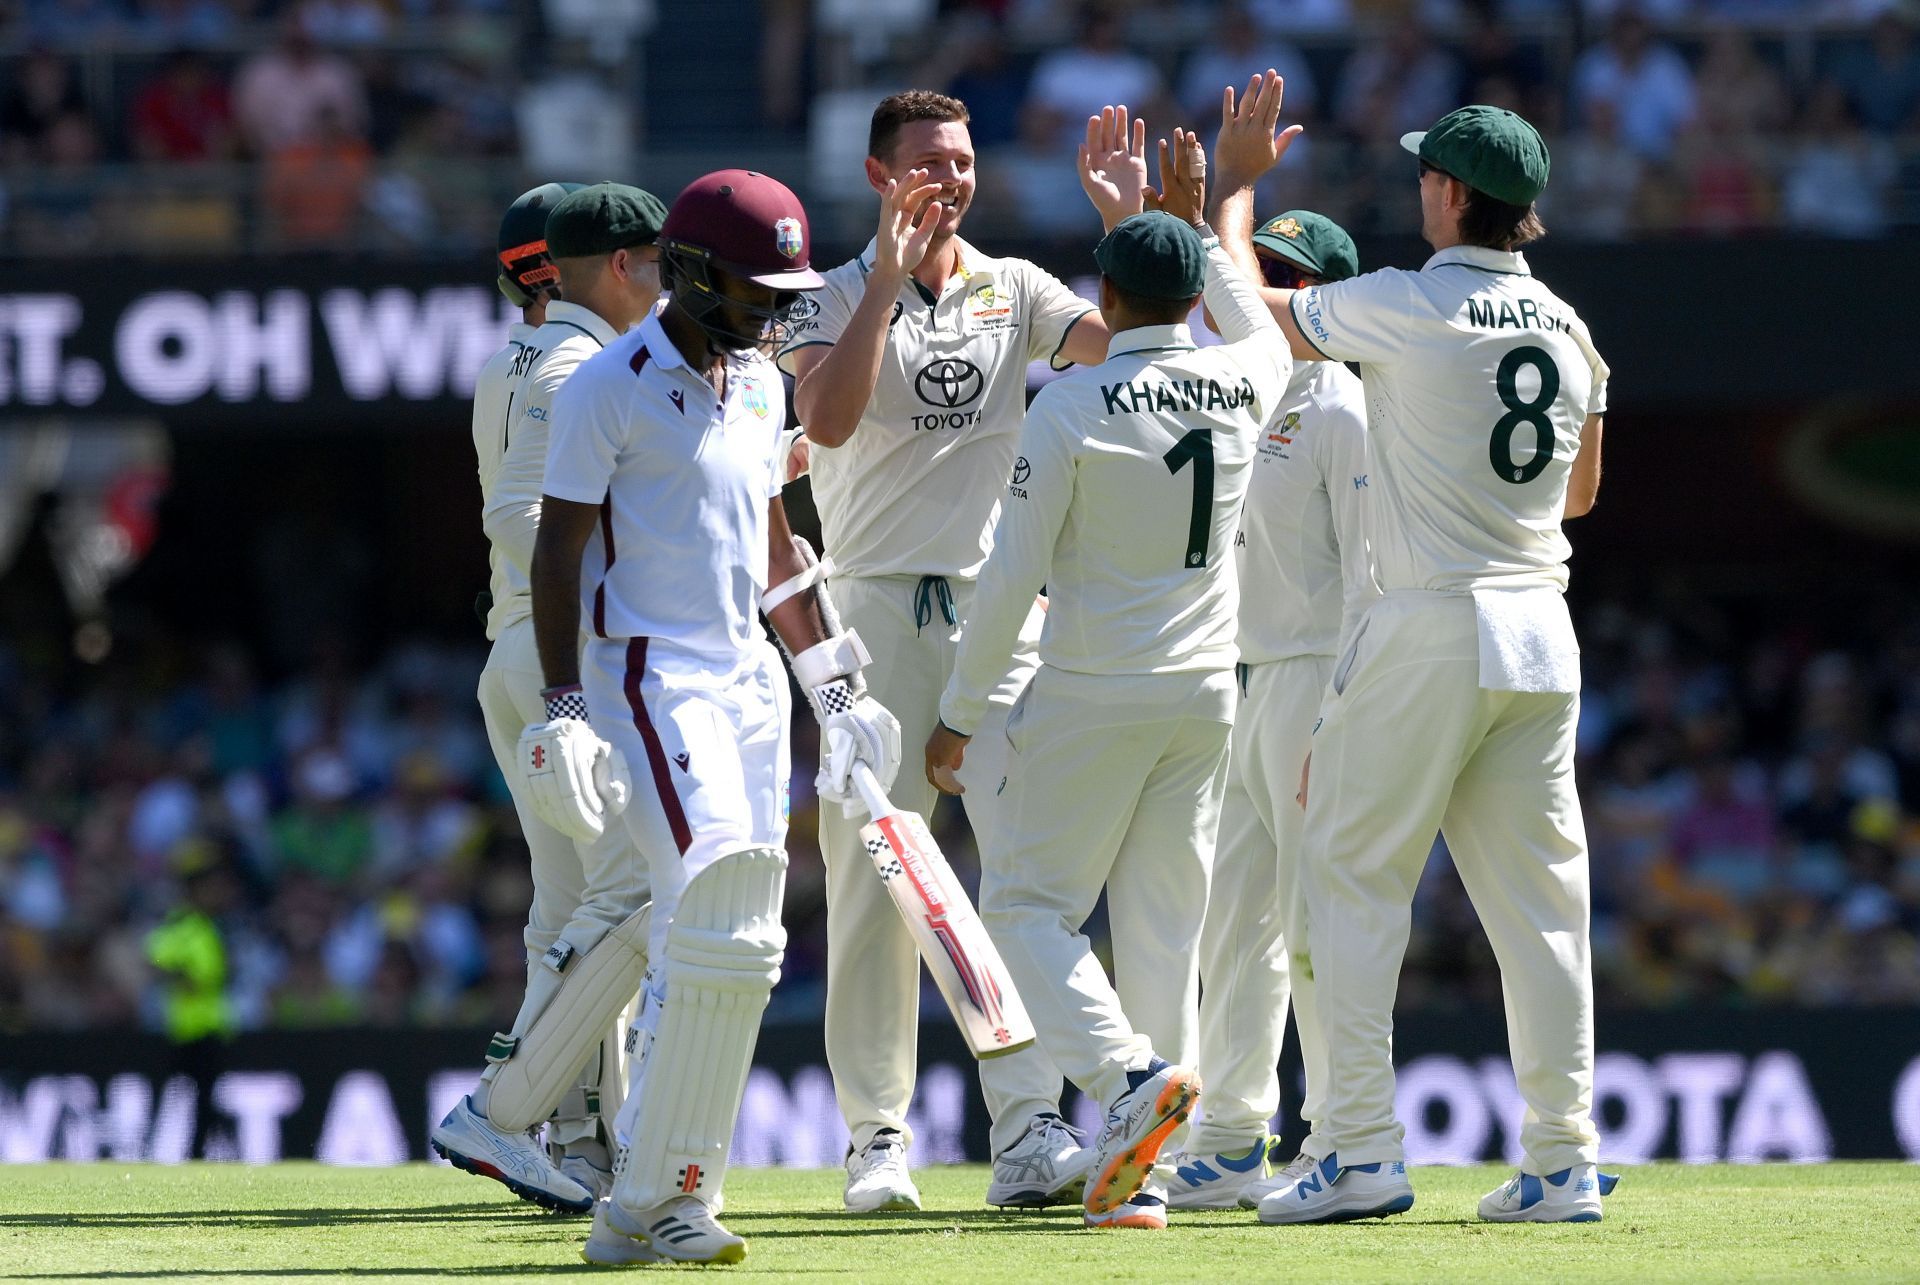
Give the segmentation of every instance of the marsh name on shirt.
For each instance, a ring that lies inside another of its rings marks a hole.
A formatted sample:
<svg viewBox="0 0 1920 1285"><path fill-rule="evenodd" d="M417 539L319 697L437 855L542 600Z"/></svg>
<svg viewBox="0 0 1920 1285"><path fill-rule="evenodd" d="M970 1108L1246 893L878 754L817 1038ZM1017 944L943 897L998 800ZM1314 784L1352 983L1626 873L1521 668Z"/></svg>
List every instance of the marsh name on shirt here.
<svg viewBox="0 0 1920 1285"><path fill-rule="evenodd" d="M1465 301L1468 326L1484 329L1518 328L1571 333L1571 324L1564 316L1543 308L1533 300L1522 299L1517 302L1517 308L1504 300L1470 298Z"/></svg>
<svg viewBox="0 0 1920 1285"><path fill-rule="evenodd" d="M1243 377L1238 383L1224 385L1212 378L1172 380L1135 379L1127 382L1100 386L1107 414L1146 413L1251 408L1258 412L1257 400L1251 381Z"/></svg>

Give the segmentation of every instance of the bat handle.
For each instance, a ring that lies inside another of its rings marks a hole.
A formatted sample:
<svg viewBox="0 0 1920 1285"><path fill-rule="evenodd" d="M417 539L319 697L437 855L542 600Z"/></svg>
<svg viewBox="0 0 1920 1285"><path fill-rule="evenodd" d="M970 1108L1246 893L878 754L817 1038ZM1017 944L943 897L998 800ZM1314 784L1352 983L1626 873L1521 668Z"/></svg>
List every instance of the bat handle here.
<svg viewBox="0 0 1920 1285"><path fill-rule="evenodd" d="M855 760L851 769L852 781L875 822L897 812L867 763Z"/></svg>

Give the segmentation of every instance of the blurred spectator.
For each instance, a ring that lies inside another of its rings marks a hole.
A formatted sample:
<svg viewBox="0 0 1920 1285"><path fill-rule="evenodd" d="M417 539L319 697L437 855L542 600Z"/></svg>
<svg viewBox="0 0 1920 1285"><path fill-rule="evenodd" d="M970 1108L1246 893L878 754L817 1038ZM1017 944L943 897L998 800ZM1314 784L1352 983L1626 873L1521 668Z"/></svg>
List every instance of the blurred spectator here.
<svg viewBox="0 0 1920 1285"><path fill-rule="evenodd" d="M1774 200L1767 167L1774 155L1742 117L1731 115L1731 104L1724 100L1703 101L1699 118L1683 135L1675 154L1677 168L1686 176L1685 221L1690 231L1716 236L1752 232L1772 222Z"/></svg>
<svg viewBox="0 0 1920 1285"><path fill-rule="evenodd" d="M117 0L34 0L29 6L28 32L31 42L69 50L94 49L113 46L128 33L124 10Z"/></svg>
<svg viewBox="0 0 1920 1285"><path fill-rule="evenodd" d="M1669 838L1669 848L1684 875L1693 882L1740 900L1761 893L1772 879L1773 817L1753 771L1743 771L1725 754L1714 754L1694 768L1691 796L1675 820Z"/></svg>
<svg viewBox="0 0 1920 1285"><path fill-rule="evenodd" d="M365 813L350 800L355 788L350 768L338 753L318 748L305 755L293 768L293 806L272 824L272 839L279 866L309 873L337 886L348 882L366 866L371 852L371 830Z"/></svg>
<svg viewBox="0 0 1920 1285"><path fill-rule="evenodd" d="M1783 216L1789 227L1836 237L1871 237L1885 232L1888 218L1888 191L1897 170L1896 158L1885 141L1862 133L1856 127L1843 90L1828 81L1815 89L1805 114L1800 136L1793 148L1783 180Z"/></svg>
<svg viewBox="0 0 1920 1285"><path fill-rule="evenodd" d="M1073 156L1059 149L1055 114L1035 106L1023 113L1021 134L1013 144L1002 146L981 157L979 181L984 212L1004 218L1010 214L1029 235L1056 240L1087 235L1099 237L1100 218L1082 192Z"/></svg>
<svg viewBox="0 0 1920 1285"><path fill-rule="evenodd" d="M1519 44L1511 22L1503 21L1490 6L1476 9L1468 27L1461 54L1462 75L1456 102L1505 106L1525 116L1539 128L1550 133L1561 123L1557 96L1546 93L1549 76L1539 50Z"/></svg>
<svg viewBox="0 0 1920 1285"><path fill-rule="evenodd" d="M1882 134L1911 127L1920 104L1920 47L1915 44L1912 18L1902 11L1890 8L1874 21L1870 46L1842 65L1838 77L1853 111L1867 128Z"/></svg>
<svg viewBox="0 0 1920 1285"><path fill-rule="evenodd" d="M227 158L233 143L232 109L225 84L214 75L206 57L189 49L170 54L160 70L136 95L129 119L129 133L136 156L147 161L200 162Z"/></svg>
<svg viewBox="0 0 1920 1285"><path fill-rule="evenodd" d="M1722 26L1711 34L1695 81L1699 115L1729 130L1767 135L1779 131L1786 123L1791 108L1782 75L1760 57L1750 34L1739 27Z"/></svg>
<svg viewBox="0 0 1920 1285"><path fill-rule="evenodd" d="M1426 128L1458 104L1456 98L1460 76L1458 63L1435 43L1423 25L1410 19L1397 23L1385 38L1362 43L1345 64L1334 104L1338 121L1354 138L1367 142Z"/></svg>
<svg viewBox="0 0 1920 1285"><path fill-rule="evenodd" d="M1581 54L1574 67L1574 107L1583 117L1590 104L1600 98L1614 103L1624 141L1642 155L1652 160L1664 160L1671 152L1676 136L1697 114L1693 76L1681 55L1668 45L1655 43L1650 25L1638 8L1625 8L1613 19L1607 40Z"/></svg>
<svg viewBox="0 0 1920 1285"><path fill-rule="evenodd" d="M330 110L324 110L316 123L317 133L310 138L277 149L263 161L261 194L273 242L290 249L349 244L357 224L363 197L371 175L372 153L364 139Z"/></svg>
<svg viewBox="0 0 1920 1285"><path fill-rule="evenodd" d="M1629 234L1645 171L1643 160L1620 137L1617 111L1611 100L1598 99L1588 105L1583 131L1552 148L1553 171L1551 184L1543 200L1543 216L1553 231L1604 240L1624 240Z"/></svg>
<svg viewBox="0 0 1920 1285"><path fill-rule="evenodd" d="M1160 73L1150 60L1125 48L1121 16L1091 3L1080 10L1074 45L1045 54L1034 68L1027 100L1028 109L1037 106L1053 115L1055 145L1069 153L1084 137L1086 120L1110 104L1127 104L1137 115L1152 119L1163 89Z"/></svg>
<svg viewBox="0 0 1920 1285"><path fill-rule="evenodd" d="M1350 0L1250 0L1249 7L1255 18L1264 29L1277 32L1321 32L1347 29L1350 23Z"/></svg>
<svg viewBox="0 0 1920 1285"><path fill-rule="evenodd" d="M304 0L299 9L298 20L308 34L320 45L336 48L377 45L388 35L390 20L388 10L374 0Z"/></svg>
<svg viewBox="0 0 1920 1285"><path fill-rule="evenodd" d="M364 89L357 71L343 58L320 50L296 13L283 19L279 44L248 59L239 69L233 93L233 108L242 139L254 154L265 157L297 144L311 144L323 134L323 124L330 121L332 135L336 137L343 131L357 135L365 127L366 111Z"/></svg>
<svg viewBox="0 0 1920 1285"><path fill-rule="evenodd" d="M48 159L47 140L57 121L68 116L85 116L86 108L73 67L58 55L42 48L17 65L17 73L0 98L0 159L11 165L30 165Z"/></svg>
<svg viewBox="0 0 1920 1285"><path fill-rule="evenodd" d="M22 247L34 253L69 254L99 249L104 234L93 170L102 153L99 133L89 116L69 111L53 119L41 138L36 171L30 184L23 184L13 194L15 232Z"/></svg>
<svg viewBox="0 0 1920 1285"><path fill-rule="evenodd" d="M165 49L203 49L230 43L237 33L234 8L220 0L137 0L129 27L132 39L150 48Z"/></svg>
<svg viewBox="0 0 1920 1285"><path fill-rule="evenodd" d="M943 91L967 104L969 112L969 133L977 152L1011 142L1019 135L1020 108L1027 77L1014 59L1004 27L997 23L986 24L961 46L964 56L957 70L945 79Z"/></svg>
<svg viewBox="0 0 1920 1285"><path fill-rule="evenodd" d="M1287 122L1311 120L1318 102L1317 87L1305 59L1296 47L1261 30L1244 4L1229 3L1214 22L1212 39L1189 54L1179 81L1178 102L1189 120L1204 128L1217 121L1224 88L1229 85L1242 92L1251 78L1270 68L1279 72L1285 81L1283 111Z"/></svg>

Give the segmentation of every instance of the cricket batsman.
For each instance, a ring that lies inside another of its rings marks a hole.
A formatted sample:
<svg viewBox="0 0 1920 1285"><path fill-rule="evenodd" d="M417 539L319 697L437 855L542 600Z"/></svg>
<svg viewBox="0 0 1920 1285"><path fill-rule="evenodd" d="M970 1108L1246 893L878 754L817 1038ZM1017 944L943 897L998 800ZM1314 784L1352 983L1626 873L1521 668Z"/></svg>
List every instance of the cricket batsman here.
<svg viewBox="0 0 1920 1285"><path fill-rule="evenodd" d="M812 550L792 536L783 511L785 390L766 349L780 341L822 278L811 269L807 214L790 189L762 173L726 169L698 179L677 197L658 236L669 303L582 364L557 397L531 585L548 718L522 733L519 761L537 805L558 825L583 837L622 825L651 871L650 966L633 1051L637 1069L617 1122L617 1178L583 1252L595 1264L740 1262L747 1244L718 1223L729 1150L762 1013L782 963L789 713L787 676L759 621L767 616L818 716L828 753L817 784L825 800L850 798L856 762L889 783L899 766L899 725L865 690L866 652L856 632L841 629Z"/></svg>
<svg viewBox="0 0 1920 1285"><path fill-rule="evenodd" d="M1234 715L1236 581L1232 548L1261 430L1286 390L1291 364L1279 331L1253 289L1199 221L1205 164L1197 141L1176 131L1179 177L1167 176L1165 208L1140 213L1145 190L1144 131L1137 126L1130 151L1124 109L1090 122L1081 179L1111 230L1096 249L1102 313L1112 333L1107 359L1046 386L1029 409L994 545L925 756L928 777L962 766L1032 594L1045 584L1050 604L1039 646L1041 663L1006 725L1011 750L997 858L984 869L980 908L1050 1057L1106 1110L1083 1200L1087 1226L1165 1228L1167 1190L1154 1165L1201 1090L1191 1063L1197 1027L1197 962ZM1082 930L1104 887L1116 949L1111 981ZM1185 320L1202 291L1227 343L1197 349Z"/></svg>
<svg viewBox="0 0 1920 1285"><path fill-rule="evenodd" d="M1328 1071L1314 997L1300 878L1303 813L1295 797L1312 730L1342 636L1375 592L1362 522L1370 484L1361 382L1338 362L1301 361L1263 426L1235 549L1240 582L1238 700L1207 915L1200 941L1199 1069L1208 1089L1184 1155L1173 1158L1168 1201L1173 1209L1234 1209L1267 1176L1268 1124L1280 1105L1278 1063L1291 994L1308 1083L1302 1117L1316 1122ZM1252 237L1264 288L1296 289L1356 276L1359 262L1352 239L1337 223L1309 210L1292 210L1268 220Z"/></svg>
<svg viewBox="0 0 1920 1285"><path fill-rule="evenodd" d="M612 1124L625 1091L621 1013L637 994L644 969L645 919L629 922L646 902L647 873L625 833L613 826L590 840L574 838L544 820L531 803L515 747L522 728L545 717L529 586L556 393L581 364L649 312L660 295L657 239L666 210L651 193L606 182L595 186L546 184L516 200L501 229L502 287L513 286L538 329L520 331L483 372L476 394L474 434L480 458L486 530L492 545L493 599L487 630L495 642L481 681L480 698L492 747L514 798L532 858L535 898L527 933L528 990L511 1031L494 1035L480 1083L435 1127L431 1143L451 1164L500 1181L527 1200L551 1208L584 1214L612 1183ZM548 1116L549 1158L533 1136Z"/></svg>
<svg viewBox="0 0 1920 1285"><path fill-rule="evenodd" d="M1441 830L1501 966L1515 1076L1525 1105L1520 1172L1478 1205L1483 1220L1599 1221L1603 1196L1593 1104L1594 1029L1589 936L1588 852L1573 772L1580 655L1567 609L1564 519L1586 513L1597 492L1608 371L1578 314L1532 275L1520 248L1545 234L1533 205L1549 180L1549 152L1534 127L1509 110L1469 105L1401 141L1417 157L1423 236L1436 252L1418 272L1385 270L1270 297L1296 356L1359 362L1368 394L1372 460L1368 533L1380 587L1334 667L1313 748L1307 795L1305 880L1311 964L1330 1065L1310 1168L1258 1201L1263 1223L1316 1223L1403 1212L1414 1204L1394 1108L1392 1010L1416 885L1436 830ZM1243 259L1251 252L1251 188L1298 131L1230 115L1219 146L1218 225Z"/></svg>
<svg viewBox="0 0 1920 1285"><path fill-rule="evenodd" d="M876 698L899 717L909 744L920 745L931 730L993 534L1024 408L1028 363L1102 360L1108 333L1098 314L1053 277L1024 259L990 257L959 236L977 184L966 106L944 95L915 90L885 98L872 115L866 173L881 200L878 234L857 258L826 273L815 316L801 323L780 358L795 380L794 403L810 444L813 485L836 605L874 654L867 676ZM844 1202L853 1211L918 1208L921 1200L905 1162L913 1138L906 1117L915 1082L920 979L916 946L859 838L865 813L821 808L820 841L828 877L826 1048L838 1102L851 1134ZM1061 1075L1037 1047L980 1062L995 1164L986 1202L996 1206L1042 1206L1078 1200L1089 1153L1059 1114ZM1040 613L1030 597L1025 629L1006 643L976 752L959 784L984 865L993 860L1005 714L1032 671ZM894 804L928 815L938 795L911 773L895 787Z"/></svg>

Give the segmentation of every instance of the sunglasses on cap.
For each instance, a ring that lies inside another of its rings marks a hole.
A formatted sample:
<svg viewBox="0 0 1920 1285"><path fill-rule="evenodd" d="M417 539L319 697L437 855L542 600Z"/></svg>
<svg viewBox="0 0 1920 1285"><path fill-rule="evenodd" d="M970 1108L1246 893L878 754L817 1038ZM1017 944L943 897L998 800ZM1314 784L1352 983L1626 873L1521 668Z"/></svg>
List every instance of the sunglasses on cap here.
<svg viewBox="0 0 1920 1285"><path fill-rule="evenodd" d="M1289 261L1276 257L1260 256L1262 277L1265 284L1275 289L1297 290L1305 287L1311 274Z"/></svg>

